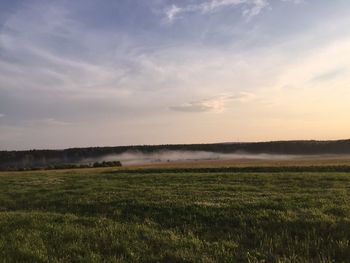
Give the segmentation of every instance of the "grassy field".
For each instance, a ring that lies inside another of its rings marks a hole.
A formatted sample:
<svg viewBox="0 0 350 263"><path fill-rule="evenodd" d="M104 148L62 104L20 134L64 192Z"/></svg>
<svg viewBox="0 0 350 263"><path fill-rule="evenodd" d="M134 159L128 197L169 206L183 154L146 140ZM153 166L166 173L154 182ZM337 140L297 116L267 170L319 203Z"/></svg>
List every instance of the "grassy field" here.
<svg viewBox="0 0 350 263"><path fill-rule="evenodd" d="M258 172L194 172L174 169L148 172L140 167L131 173L120 169L97 169L0 173L0 262L350 262L350 173L332 172Z"/></svg>
<svg viewBox="0 0 350 263"><path fill-rule="evenodd" d="M221 159L216 159L188 161L163 162L144 164L138 164L126 166L135 169L140 168L142 169L153 168L151 169L160 168L210 168L237 167L282 167L280 166L289 167L303 167L318 166L316 167L325 166L350 166L350 155L309 155L307 156L299 156L277 159L269 159L263 158L259 159L249 158Z"/></svg>

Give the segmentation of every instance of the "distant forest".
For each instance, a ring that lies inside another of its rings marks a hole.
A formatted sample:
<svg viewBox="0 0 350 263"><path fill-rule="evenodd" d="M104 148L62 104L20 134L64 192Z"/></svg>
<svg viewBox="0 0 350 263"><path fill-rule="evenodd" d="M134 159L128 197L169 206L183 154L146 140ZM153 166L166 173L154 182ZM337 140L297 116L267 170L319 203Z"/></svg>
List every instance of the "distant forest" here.
<svg viewBox="0 0 350 263"><path fill-rule="evenodd" d="M239 152L257 154L261 153L270 154L312 155L327 154L350 154L350 140L326 141L313 141L279 141L267 142L245 143L227 143L205 144L188 144L166 145L150 145L128 146L106 147L73 148L62 150L38 150L16 151L0 151L0 170L13 170L43 168L59 168L59 166L80 165L87 165L85 160L96 160L103 161L104 156L129 152L152 153L160 151L204 151L220 153L235 153Z"/></svg>

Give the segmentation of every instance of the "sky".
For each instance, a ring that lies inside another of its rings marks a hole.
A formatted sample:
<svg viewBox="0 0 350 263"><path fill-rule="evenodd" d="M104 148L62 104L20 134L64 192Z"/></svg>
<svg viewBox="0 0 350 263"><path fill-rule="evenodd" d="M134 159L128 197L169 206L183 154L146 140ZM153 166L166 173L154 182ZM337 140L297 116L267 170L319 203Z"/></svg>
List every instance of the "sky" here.
<svg viewBox="0 0 350 263"><path fill-rule="evenodd" d="M0 150L45 149L57 149L73 147L154 144L230 142L308 139L344 139L350 136L350 0L161 0L51 0L0 0Z"/></svg>

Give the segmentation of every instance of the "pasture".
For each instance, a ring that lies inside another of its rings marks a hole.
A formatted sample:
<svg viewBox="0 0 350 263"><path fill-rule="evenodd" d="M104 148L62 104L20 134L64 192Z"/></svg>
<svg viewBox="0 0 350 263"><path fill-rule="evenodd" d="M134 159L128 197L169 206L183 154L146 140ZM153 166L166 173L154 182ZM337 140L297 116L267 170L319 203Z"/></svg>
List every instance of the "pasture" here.
<svg viewBox="0 0 350 263"><path fill-rule="evenodd" d="M149 170L144 167L128 168L114 168L84 169L54 171L0 172L0 262L348 262L350 257L350 173L324 170L317 171L266 171L254 172L239 170L218 172L211 170L204 171L179 168L166 169L160 168Z"/></svg>

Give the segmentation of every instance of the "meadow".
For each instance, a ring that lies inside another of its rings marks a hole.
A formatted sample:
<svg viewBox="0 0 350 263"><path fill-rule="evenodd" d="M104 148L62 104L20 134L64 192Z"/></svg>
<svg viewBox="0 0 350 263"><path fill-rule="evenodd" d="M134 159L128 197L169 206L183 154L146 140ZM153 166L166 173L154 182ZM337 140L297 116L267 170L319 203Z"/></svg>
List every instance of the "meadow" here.
<svg viewBox="0 0 350 263"><path fill-rule="evenodd" d="M17 172L0 172L0 262L350 262L350 173L333 169L298 170L285 168L278 170L229 170L208 169L204 170L179 167L175 169L138 167L134 168L110 168Z"/></svg>

